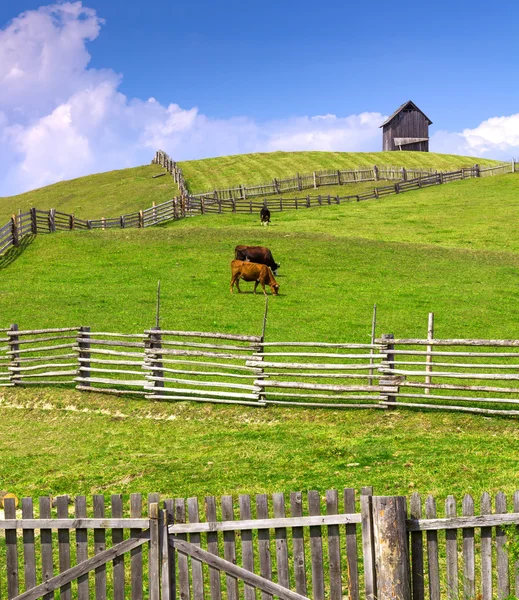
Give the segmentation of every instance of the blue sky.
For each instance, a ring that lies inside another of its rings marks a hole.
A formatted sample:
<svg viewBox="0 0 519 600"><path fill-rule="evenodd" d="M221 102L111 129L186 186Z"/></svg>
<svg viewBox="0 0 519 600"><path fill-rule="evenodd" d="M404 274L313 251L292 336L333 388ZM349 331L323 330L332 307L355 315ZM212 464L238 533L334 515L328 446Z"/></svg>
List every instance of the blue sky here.
<svg viewBox="0 0 519 600"><path fill-rule="evenodd" d="M161 4L131 0L87 0L54 4L33 0L11 0L0 5L0 163L0 196L81 174L148 162L157 143L178 160L249 151L320 149L353 150L380 150L379 123L402 103L410 98L433 120L431 150L500 157L519 156L519 85L517 75L519 4L510 2L496 6L463 0L455 2L391 3L375 0L369 3L288 1L165 2Z"/></svg>

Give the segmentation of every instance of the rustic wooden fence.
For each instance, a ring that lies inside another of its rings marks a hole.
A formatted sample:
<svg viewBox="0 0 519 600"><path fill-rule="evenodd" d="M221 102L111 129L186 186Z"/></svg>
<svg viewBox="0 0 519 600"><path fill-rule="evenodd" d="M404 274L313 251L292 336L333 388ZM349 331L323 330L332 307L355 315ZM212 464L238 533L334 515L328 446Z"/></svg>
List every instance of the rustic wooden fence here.
<svg viewBox="0 0 519 600"><path fill-rule="evenodd" d="M393 166L377 166L367 167L351 170L332 169L315 171L305 174L298 173L292 177L286 178L275 178L271 181L253 185L244 185L189 194L183 178L182 171L165 152L158 150L152 162L161 165L174 176L175 180L181 186L181 195L197 198L212 198L216 200L233 200L244 201L248 199L311 189L327 186L345 185L354 183L387 180L400 181L404 183L408 181L426 179L433 175L443 174L436 169L417 169ZM511 162L488 168L481 168L477 165L459 170L464 172L463 177L476 177L515 172L515 160Z"/></svg>
<svg viewBox="0 0 519 600"><path fill-rule="evenodd" d="M326 491L323 496L317 491L268 494L232 496L197 498L162 500L158 493L148 494L145 515L142 495L133 493L125 502L121 495L112 495L107 506L103 495L95 495L91 507L85 497L24 498L18 511L15 498L4 499L4 519L0 518L0 597L15 600L52 599L56 590L62 599L149 598L153 600L256 599L260 589L262 600L270 600L273 596L288 600L341 600L347 595L349 599L456 600L460 597L487 600L519 595L519 565L507 555L507 537L501 526L519 524L519 491L514 494L512 507L502 492L496 493L494 507L489 493L482 494L478 510L472 496L464 495L460 507L452 495L445 500L445 510L437 509L435 497L413 494L408 505L405 497L373 496L373 488L364 487L359 497L353 488Z"/></svg>
<svg viewBox="0 0 519 600"><path fill-rule="evenodd" d="M52 209L44 211L34 208L26 212L13 215L9 223L0 228L0 256L13 247L18 247L25 236L46 233L54 233L61 230L83 230L121 228L144 228L187 217L225 212L253 214L265 206L272 211L294 210L381 198L388 195L401 193L473 177L481 177L514 172L516 168L513 162L482 170L478 166L447 173L437 173L406 181L398 181L391 185L375 188L371 191L360 194L340 196L323 195L289 198L265 199L253 201L251 195L248 199L244 196L221 199L218 194L202 195L185 195L134 213L125 214L118 217L83 220L72 214L65 213Z"/></svg>
<svg viewBox="0 0 519 600"><path fill-rule="evenodd" d="M402 339L390 334L375 339L369 344L290 341L286 342L266 341L264 332L261 336L155 329L133 334L93 331L88 327L51 328L20 331L16 325L0 331L0 387L49 385L76 386L78 390L142 396L147 399L166 401L192 401L248 405L262 407L271 405L331 408L362 408L381 409L402 408L457 411L482 414L519 415L519 340L441 339L435 337L430 316L428 336L422 339Z"/></svg>

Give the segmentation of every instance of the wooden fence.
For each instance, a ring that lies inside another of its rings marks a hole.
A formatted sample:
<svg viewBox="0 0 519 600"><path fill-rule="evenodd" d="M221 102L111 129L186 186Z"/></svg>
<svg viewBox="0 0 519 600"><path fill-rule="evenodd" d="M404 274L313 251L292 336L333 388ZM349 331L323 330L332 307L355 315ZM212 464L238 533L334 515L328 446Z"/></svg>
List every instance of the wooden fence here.
<svg viewBox="0 0 519 600"><path fill-rule="evenodd" d="M171 499L160 501L159 493L148 494L145 515L142 495L132 493L127 503L120 495L112 495L107 507L103 495L95 495L91 506L85 497L23 498L17 511L15 498L4 499L4 519L0 518L0 598L21 600L52 599L58 590L62 599L149 598L153 600L256 599L260 589L262 600L269 600L274 596L287 600L341 600L347 595L349 599L454 600L460 597L487 600L519 595L519 567L507 553L507 537L501 526L519 524L519 492L515 492L511 506L502 492L497 493L493 504L489 493L482 494L478 510L471 495L465 495L460 504L449 495L443 512L432 495L424 500L414 492L408 505L405 497L373 496L373 488L364 487L359 497L354 489L328 490L322 497L318 491L266 494L233 496Z"/></svg>
<svg viewBox="0 0 519 600"><path fill-rule="evenodd" d="M519 340L439 339L435 337L430 317L428 337L421 339L402 339L388 333L369 344L291 341L287 342L266 341L264 336L153 329L133 334L93 331L88 327L71 327L20 331L16 325L0 331L0 387L49 385L76 386L78 390L142 396L148 399L166 401L192 401L247 405L261 407L272 405L330 408L363 408L380 409L403 408L457 411L484 414L519 415Z"/></svg>
<svg viewBox="0 0 519 600"><path fill-rule="evenodd" d="M288 198L253 200L244 196L237 198L222 199L215 195L184 195L140 211L109 218L83 220L72 214L65 213L52 209L45 211L33 208L26 212L13 215L9 223L0 228L0 255L19 245L24 237L43 233L54 233L61 230L85 230L98 229L148 227L183 218L206 214L222 213L227 212L252 214L265 207L272 211L294 210L382 198L388 195L401 193L473 177L481 177L514 172L516 168L513 162L482 170L477 166L452 172L438 173L377 188L361 194L340 196L323 195Z"/></svg>
<svg viewBox="0 0 519 600"><path fill-rule="evenodd" d="M172 159L164 152L160 150L156 152L153 163L159 164L175 177L175 181L181 186L181 195L196 198L212 198L216 200L232 200L244 201L248 199L301 191L307 189L317 189L324 186L333 186L384 180L404 182L425 179L433 175L442 174L436 169L416 169L385 165L360 168L355 170L332 169L315 171L305 174L298 173L290 178L275 178L271 181L253 185L242 185L221 189L216 189L204 192L189 194L183 178L182 171ZM515 160L508 163L504 163L494 167L481 169L478 164L461 170L465 172L464 176L475 177L515 172Z"/></svg>

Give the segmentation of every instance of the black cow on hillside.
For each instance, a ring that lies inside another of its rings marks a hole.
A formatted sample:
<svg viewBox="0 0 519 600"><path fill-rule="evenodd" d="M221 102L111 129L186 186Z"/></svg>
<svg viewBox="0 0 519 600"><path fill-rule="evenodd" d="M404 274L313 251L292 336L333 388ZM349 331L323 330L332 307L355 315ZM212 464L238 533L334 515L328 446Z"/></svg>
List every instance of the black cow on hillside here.
<svg viewBox="0 0 519 600"><path fill-rule="evenodd" d="M263 225L268 226L270 223L270 212L266 206L265 206L261 209L260 214L260 223Z"/></svg>

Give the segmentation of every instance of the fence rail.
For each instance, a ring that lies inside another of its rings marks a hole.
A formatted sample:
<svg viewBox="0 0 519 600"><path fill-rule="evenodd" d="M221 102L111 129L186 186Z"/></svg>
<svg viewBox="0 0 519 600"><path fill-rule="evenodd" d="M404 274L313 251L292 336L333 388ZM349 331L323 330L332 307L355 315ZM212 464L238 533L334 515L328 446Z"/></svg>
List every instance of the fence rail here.
<svg viewBox="0 0 519 600"><path fill-rule="evenodd" d="M95 495L90 503L85 496L23 498L17 511L17 497L3 498L4 518L0 518L0 590L9 600L51 598L58 589L62 598L123 598L128 592L132 598L154 600L243 598L255 600L259 589L264 600L277 596L289 600L342 600L345 594L352 600L369 599L436 600L443 597L453 600L461 597L488 600L519 595L519 565L508 553L506 526L519 525L519 492L515 492L510 502L502 491L493 496L484 492L477 503L469 493L458 499L451 495L441 502L431 495L424 499L416 492L409 497L374 496L372 487L364 487L359 495L353 488L327 490L323 495L316 491L215 497L161 499L160 494L131 494L127 503L120 494L113 494L107 503L103 495Z"/></svg>
<svg viewBox="0 0 519 600"><path fill-rule="evenodd" d="M260 407L271 405L344 409L353 408L390 409L394 407L519 416L519 340L439 339L435 337L431 312L427 338L396 338L388 333L369 344L298 341L266 341L264 336L152 329L139 333L95 332L85 326L20 331L16 325L0 331L0 387L50 385L75 386L82 391L137 395L149 400L190 401L246 405Z"/></svg>

